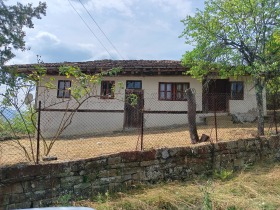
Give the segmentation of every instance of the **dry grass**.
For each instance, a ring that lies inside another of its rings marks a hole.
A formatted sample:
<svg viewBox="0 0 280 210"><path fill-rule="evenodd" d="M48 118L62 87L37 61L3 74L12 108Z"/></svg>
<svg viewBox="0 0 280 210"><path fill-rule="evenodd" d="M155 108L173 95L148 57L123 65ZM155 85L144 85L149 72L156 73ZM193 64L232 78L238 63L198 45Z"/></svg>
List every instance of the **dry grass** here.
<svg viewBox="0 0 280 210"><path fill-rule="evenodd" d="M132 131L101 136L73 136L70 138L64 138L56 141L49 155L58 157L58 161L64 161L80 159L93 157L125 151L140 150L140 131L136 130ZM190 139L188 129L189 128L180 126L182 127L176 127L160 129L146 129L144 133L144 149L186 146L190 145ZM245 138L255 137L257 132L255 123L238 124L234 124L226 118L220 118L218 122L218 141L227 141ZM31 154L31 150L30 141L27 139L22 139L17 141L15 140L4 141L0 142L0 167L5 165L23 162L27 162L27 160L21 147L20 148L18 143L26 147L29 154ZM207 126L198 126L198 131L199 135L206 134L210 136L212 141L216 141L215 136L215 132L213 119L209 119ZM44 148L41 141L40 154L44 155ZM36 140L34 138L33 146L35 152Z"/></svg>
<svg viewBox="0 0 280 210"><path fill-rule="evenodd" d="M198 178L192 181L164 183L153 186L142 186L141 188L119 193L102 195L93 198L93 201L87 200L73 202L72 205L92 207L96 209L141 209L145 210L162 209L208 209L204 207L208 204L214 209L268 209L272 210L280 209L280 164L270 164L265 163L260 165L252 167L249 171L245 170L241 172L234 174L232 178L226 181L215 178Z"/></svg>

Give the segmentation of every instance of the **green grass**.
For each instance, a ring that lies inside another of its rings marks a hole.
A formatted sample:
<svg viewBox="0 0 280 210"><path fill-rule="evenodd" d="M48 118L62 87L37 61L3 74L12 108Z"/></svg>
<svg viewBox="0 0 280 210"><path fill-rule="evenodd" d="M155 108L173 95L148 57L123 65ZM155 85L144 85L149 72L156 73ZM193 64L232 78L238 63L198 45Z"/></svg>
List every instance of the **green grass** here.
<svg viewBox="0 0 280 210"><path fill-rule="evenodd" d="M266 210L280 209L280 163L271 164L263 163L235 173L223 171L219 172L215 172L214 176L210 178L198 178L191 181L182 182L176 181L147 186L140 186L136 189L110 194L99 195L91 200L83 200L72 202L72 205L92 207L96 209L125 209L129 210L138 209L146 210L161 209L222 209L234 210L241 209L268 209Z"/></svg>

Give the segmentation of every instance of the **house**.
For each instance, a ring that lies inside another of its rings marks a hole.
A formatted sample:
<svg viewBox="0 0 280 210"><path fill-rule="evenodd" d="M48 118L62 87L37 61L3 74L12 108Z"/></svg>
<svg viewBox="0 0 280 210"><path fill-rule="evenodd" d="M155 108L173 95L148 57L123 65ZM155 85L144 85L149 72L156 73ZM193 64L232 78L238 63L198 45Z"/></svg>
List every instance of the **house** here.
<svg viewBox="0 0 280 210"><path fill-rule="evenodd" d="M213 115L213 111L220 114L249 113L255 113L257 105L255 97L255 91L250 76L245 76L237 78L219 79L215 74L209 75L208 79L202 82L186 74L187 69L181 65L180 61L164 60L99 60L97 61L81 62L73 63L69 62L59 63L47 63L43 64L47 71L45 78L47 82L52 77L55 88L46 90L44 80L37 88L36 101L42 101L41 128L44 136L49 137L55 135L57 129L61 124L61 119L66 118L65 109L70 113L69 102L72 103L71 96L69 89L74 78L67 78L58 74L58 68L63 65L77 66L84 72L90 74L94 74L109 70L115 67L121 67L122 71L114 76L104 76L103 80L95 88L95 97L91 98L80 106L76 112L70 125L63 131L62 135L69 135L90 134L104 132L122 131L122 130L139 127L142 121L142 111L144 111L144 127L161 127L174 125L187 124L187 101L185 95L186 88L194 88L196 93L197 113L197 122L201 121L201 116ZM18 72L29 73L35 70L34 65L17 65ZM124 102L130 94L138 95L136 107ZM69 99L66 108L66 101ZM124 84L120 86L116 84Z"/></svg>

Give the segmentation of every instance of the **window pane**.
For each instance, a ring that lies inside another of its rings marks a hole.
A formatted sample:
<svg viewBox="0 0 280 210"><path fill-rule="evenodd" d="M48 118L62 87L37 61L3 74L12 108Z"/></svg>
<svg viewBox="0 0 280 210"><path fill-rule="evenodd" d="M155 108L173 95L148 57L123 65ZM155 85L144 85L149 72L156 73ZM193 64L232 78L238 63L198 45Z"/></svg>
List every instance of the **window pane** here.
<svg viewBox="0 0 280 210"><path fill-rule="evenodd" d="M59 87L58 88L63 90L64 88L64 83L65 85L64 81L59 81L59 86L58 84Z"/></svg>
<svg viewBox="0 0 280 210"><path fill-rule="evenodd" d="M244 95L244 91L243 82L232 82L231 85L231 99L236 100L243 100Z"/></svg>
<svg viewBox="0 0 280 210"><path fill-rule="evenodd" d="M169 82L167 85L166 83L166 91L171 91L172 86Z"/></svg>
<svg viewBox="0 0 280 210"><path fill-rule="evenodd" d="M113 87L114 89L115 82L113 81L102 81L101 84L101 91L100 95L103 96L107 96L104 98L113 98L114 96Z"/></svg>
<svg viewBox="0 0 280 210"><path fill-rule="evenodd" d="M69 89L71 88L71 81L69 80L59 80L58 82L58 86L57 97L62 98L70 98L71 92Z"/></svg>
<svg viewBox="0 0 280 210"><path fill-rule="evenodd" d="M134 87L133 86L133 82L127 81L127 85L126 88L129 89L133 89Z"/></svg>
<svg viewBox="0 0 280 210"><path fill-rule="evenodd" d="M56 97L63 97L63 95L64 91L62 90L58 90L58 96Z"/></svg>
<svg viewBox="0 0 280 210"><path fill-rule="evenodd" d="M182 85L181 84L177 84L176 86L176 90L179 91L183 90L182 89Z"/></svg>
<svg viewBox="0 0 280 210"><path fill-rule="evenodd" d="M164 92L160 92L160 99L165 99L165 93Z"/></svg>
<svg viewBox="0 0 280 210"><path fill-rule="evenodd" d="M70 91L69 90L65 90L64 95L65 98L69 98L70 96Z"/></svg>
<svg viewBox="0 0 280 210"><path fill-rule="evenodd" d="M142 81L127 81L126 84L126 88L129 89L141 89L142 87Z"/></svg>
<svg viewBox="0 0 280 210"><path fill-rule="evenodd" d="M238 93L242 93L243 91L243 87L242 83L237 83L237 91Z"/></svg>
<svg viewBox="0 0 280 210"><path fill-rule="evenodd" d="M162 84L161 82L160 87L160 91L165 91L165 84Z"/></svg>
<svg viewBox="0 0 280 210"><path fill-rule="evenodd" d="M137 89L141 89L141 83L142 82L138 81L136 82L135 83L134 88Z"/></svg>
<svg viewBox="0 0 280 210"><path fill-rule="evenodd" d="M184 93L189 87L189 84L188 83L184 83L186 84L183 84L183 89Z"/></svg>
<svg viewBox="0 0 280 210"><path fill-rule="evenodd" d="M177 92L176 95L176 100L181 100L182 98L182 93L181 92Z"/></svg>
<svg viewBox="0 0 280 210"><path fill-rule="evenodd" d="M64 83L65 87L66 88L70 88L71 86L71 82L69 81L65 81L65 85Z"/></svg>
<svg viewBox="0 0 280 210"><path fill-rule="evenodd" d="M166 95L166 99L171 100L172 99L172 95L171 92L167 92Z"/></svg>

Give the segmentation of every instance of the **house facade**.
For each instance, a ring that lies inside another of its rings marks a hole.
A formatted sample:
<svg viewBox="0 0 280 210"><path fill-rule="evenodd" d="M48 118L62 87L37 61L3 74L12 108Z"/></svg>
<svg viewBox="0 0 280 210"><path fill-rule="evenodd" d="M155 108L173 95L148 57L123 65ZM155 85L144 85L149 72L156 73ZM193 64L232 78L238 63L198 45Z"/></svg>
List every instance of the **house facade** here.
<svg viewBox="0 0 280 210"><path fill-rule="evenodd" d="M42 132L45 137L51 137L58 134L62 135L87 135L119 131L134 128L139 128L142 122L146 128L160 127L166 127L184 125L188 123L187 113L188 107L188 103L186 99L185 92L189 87L195 89L197 108L197 123L202 122L202 116L211 116L215 112L219 114L238 114L256 113L257 106L254 87L249 76L237 78L220 79L214 75L208 80L200 81L186 74L187 69L181 65L180 61L171 61L163 60L159 61L149 60L102 60L97 61L74 63L43 64L47 71L45 78L37 88L36 99L36 105L40 100L42 105L41 120L41 128ZM58 68L64 65L77 66L84 72L90 74L95 74L101 71L107 71L113 68L119 67L123 70L114 76L105 75L100 83L96 84L93 89L94 97L89 98L74 111L75 101L71 97L71 87L76 78L61 76L58 73ZM73 112L75 112L69 124L60 134L58 128L63 125L63 121ZM18 67L19 71L26 73L34 71L34 65L22 65ZM128 102L129 98L132 94L137 96L136 102L133 106ZM46 89L45 81L52 81L54 88Z"/></svg>

